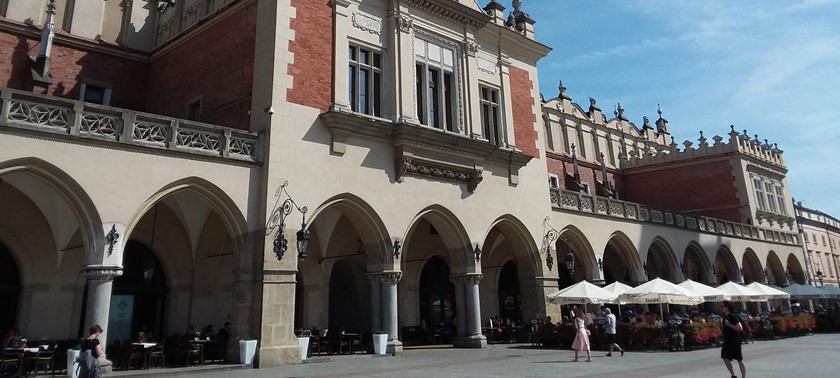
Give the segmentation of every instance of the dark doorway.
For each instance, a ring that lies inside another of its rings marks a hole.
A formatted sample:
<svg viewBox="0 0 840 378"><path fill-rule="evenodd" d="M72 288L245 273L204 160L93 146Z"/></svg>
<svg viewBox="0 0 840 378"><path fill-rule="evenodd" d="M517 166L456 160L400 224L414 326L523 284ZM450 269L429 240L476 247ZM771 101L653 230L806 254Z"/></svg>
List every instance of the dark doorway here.
<svg viewBox="0 0 840 378"><path fill-rule="evenodd" d="M419 291L420 307L420 318L426 329L433 329L437 327L452 327L455 316L455 309L454 286L450 281L449 276L450 272L448 266L444 260L436 256L426 262L421 274Z"/></svg>
<svg viewBox="0 0 840 378"><path fill-rule="evenodd" d="M342 330L367 332L371 331L370 308L370 287L367 279L364 275L365 270L364 260L358 257L346 257L335 263L330 276L329 291L329 328L336 331ZM302 325L308 328L315 325Z"/></svg>
<svg viewBox="0 0 840 378"><path fill-rule="evenodd" d="M125 311L125 317L130 315L130 319L124 319L123 331L112 336L111 332L117 332L118 328L113 325L116 319L110 319L109 326L116 329L109 330L109 339L125 338L128 329L128 338L134 339L143 326L156 338L162 339L163 335L167 287L165 275L161 263L150 249L138 242L129 239L125 247L123 262L123 275L114 279L112 298L111 304L112 308L111 313L121 310Z"/></svg>
<svg viewBox="0 0 840 378"><path fill-rule="evenodd" d="M4 332L17 328L16 324L18 307L18 302L20 294L20 279L17 265L10 251L2 244L0 244L0 303L3 303L0 307L0 331ZM5 333L1 336L6 337Z"/></svg>
<svg viewBox="0 0 840 378"><path fill-rule="evenodd" d="M515 263L509 260L502 268L499 279L498 290L499 315L501 319L509 320L512 322L517 322L521 321L521 310L520 293L517 267Z"/></svg>

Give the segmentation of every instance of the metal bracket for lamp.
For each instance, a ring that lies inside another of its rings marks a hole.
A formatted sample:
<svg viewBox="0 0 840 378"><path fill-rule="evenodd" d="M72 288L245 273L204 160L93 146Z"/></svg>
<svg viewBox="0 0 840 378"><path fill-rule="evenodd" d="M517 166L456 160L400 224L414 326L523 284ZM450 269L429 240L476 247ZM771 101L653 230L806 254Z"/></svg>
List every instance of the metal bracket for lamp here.
<svg viewBox="0 0 840 378"><path fill-rule="evenodd" d="M266 225L266 235L276 232L275 238L273 244L273 250L278 260L282 260L285 253L288 248L288 241L284 234L286 217L291 213L293 208L302 214L302 219L301 228L296 234L296 241L298 254L301 259L305 258L310 238L310 234L306 227L305 217L308 210L306 206L300 207L292 198L286 189L289 184L288 181L284 181L282 185L275 191L276 202ZM285 193L285 199L280 205L280 200Z"/></svg>
<svg viewBox="0 0 840 378"><path fill-rule="evenodd" d="M553 266L553 258L551 254L551 245L559 236L559 232L548 223L551 217L547 216L544 219L544 230L546 226L548 229L543 237L542 248L545 252L546 256L546 264L550 272Z"/></svg>

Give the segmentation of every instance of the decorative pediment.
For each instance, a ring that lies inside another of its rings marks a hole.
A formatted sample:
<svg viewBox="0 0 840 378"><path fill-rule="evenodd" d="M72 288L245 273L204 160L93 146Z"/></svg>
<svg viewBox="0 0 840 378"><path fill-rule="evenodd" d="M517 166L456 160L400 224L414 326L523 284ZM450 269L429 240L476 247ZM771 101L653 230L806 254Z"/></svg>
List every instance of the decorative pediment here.
<svg viewBox="0 0 840 378"><path fill-rule="evenodd" d="M466 5L457 1L447 0L408 0L408 3L444 19L450 20L476 28L483 26L489 22L491 17L476 7Z"/></svg>
<svg viewBox="0 0 840 378"><path fill-rule="evenodd" d="M350 135L388 141L394 146L395 182L403 182L406 175L415 175L465 183L469 192L473 192L483 179L484 165L489 164L500 165L508 168L509 183L517 186L519 169L526 165L533 157L514 149L496 146L484 141L470 138L466 136L412 123L400 122L396 123L388 120L362 115L337 108L319 115L332 134L331 153L342 156L346 151L346 139Z"/></svg>

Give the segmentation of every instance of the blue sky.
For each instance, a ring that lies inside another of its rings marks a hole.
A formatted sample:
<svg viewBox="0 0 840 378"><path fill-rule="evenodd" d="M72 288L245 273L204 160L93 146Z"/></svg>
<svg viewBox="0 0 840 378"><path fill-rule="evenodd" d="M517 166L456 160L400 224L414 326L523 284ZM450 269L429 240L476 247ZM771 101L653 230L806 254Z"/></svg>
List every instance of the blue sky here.
<svg viewBox="0 0 840 378"><path fill-rule="evenodd" d="M630 120L641 126L643 115L656 120L658 103L678 144L687 139L696 142L701 130L707 138L728 133L730 124L779 146L784 152L791 195L806 206L840 218L840 170L836 166L840 159L834 153L840 150L840 0L684 1L658 0L523 0L523 10L534 18L537 40L555 49L539 63L540 89L546 98L556 97L559 79L563 82L574 101L586 107L591 96L610 118L615 104L620 102ZM501 4L511 10L510 0L500 0Z"/></svg>

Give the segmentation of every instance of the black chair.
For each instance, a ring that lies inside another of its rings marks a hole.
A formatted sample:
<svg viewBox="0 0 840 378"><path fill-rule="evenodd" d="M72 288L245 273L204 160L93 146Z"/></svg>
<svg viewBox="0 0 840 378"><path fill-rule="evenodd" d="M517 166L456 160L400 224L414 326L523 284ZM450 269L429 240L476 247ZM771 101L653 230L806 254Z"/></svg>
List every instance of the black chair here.
<svg viewBox="0 0 840 378"><path fill-rule="evenodd" d="M38 352L33 355L29 360L33 369L32 372L37 375L38 371L42 371L46 374L49 373L54 375L56 370L54 361L55 349L55 343L49 343L39 346Z"/></svg>
<svg viewBox="0 0 840 378"><path fill-rule="evenodd" d="M131 369L135 361L139 362L138 369L143 369L147 367L146 354L145 347L142 345L137 345L129 344L130 348L126 350L125 365L125 369Z"/></svg>
<svg viewBox="0 0 840 378"><path fill-rule="evenodd" d="M0 357L0 375L10 375L20 376L22 367L23 350L13 350L4 348Z"/></svg>
<svg viewBox="0 0 840 378"><path fill-rule="evenodd" d="M332 336L328 329L321 329L318 334L316 338L316 342L315 347L316 345L317 355L319 356L325 351L330 354L332 350L330 340L331 336Z"/></svg>
<svg viewBox="0 0 840 378"><path fill-rule="evenodd" d="M192 342L188 340L185 340L185 345L181 345L182 350L186 352L186 366L189 367L192 362L196 362L200 365L204 365L204 345L200 342Z"/></svg>
<svg viewBox="0 0 840 378"><path fill-rule="evenodd" d="M152 347L149 352L148 359L148 363L149 367L165 367L165 344L159 344Z"/></svg>

